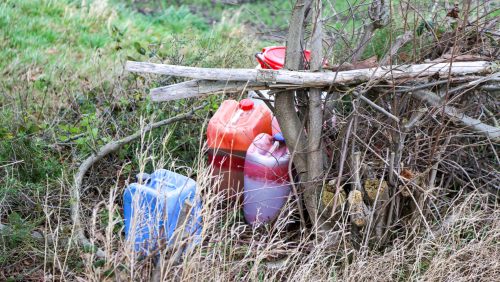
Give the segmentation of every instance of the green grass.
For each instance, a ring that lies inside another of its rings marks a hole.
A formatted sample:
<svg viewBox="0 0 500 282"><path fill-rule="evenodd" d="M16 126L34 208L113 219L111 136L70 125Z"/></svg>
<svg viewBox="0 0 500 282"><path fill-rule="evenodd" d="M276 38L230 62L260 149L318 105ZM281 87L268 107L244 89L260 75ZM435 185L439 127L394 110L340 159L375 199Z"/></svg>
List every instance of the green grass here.
<svg viewBox="0 0 500 282"><path fill-rule="evenodd" d="M8 139L18 138L24 133L34 134L55 124L61 129L74 135L97 125L88 123L89 116L104 109L99 107L110 102L126 108L133 102L148 103L142 94L128 97L126 91L114 101L106 101L99 106L102 96L116 94L115 85L117 79L121 79L122 65L126 59L147 60L202 66L250 66L252 52L238 52L252 47L238 30L227 25L220 25L210 28L202 18L193 14L185 7L170 7L158 15L146 16L121 6L103 8L99 12L90 7L80 7L78 3L64 0L50 1L39 0L29 1L10 1L0 4L0 20L4 28L0 29L0 68L2 76L0 86L6 95L1 95L0 102L3 116L0 137ZM76 124L54 123L52 119L65 120L66 116L54 116L62 106L71 103L77 107L76 118L71 118ZM126 79L117 83L132 83Z"/></svg>
<svg viewBox="0 0 500 282"><path fill-rule="evenodd" d="M239 24L254 26L258 31L287 31L289 24L289 18L294 2L290 0L250 1L239 4L232 4L228 1L187 0L183 1L142 1L120 0L114 0L114 2L122 4L130 8L155 14L160 13L165 10L169 9L173 6L180 7L178 6L188 7L199 16L203 16L207 22L214 21L218 22L233 19ZM345 17L349 15L352 9L361 2L359 1L351 1L350 5L347 1L333 1L334 7L336 12ZM328 5L324 10L324 17L329 17L333 12ZM361 25L361 17L355 17L350 24ZM336 24L336 27L340 28L342 24Z"/></svg>
<svg viewBox="0 0 500 282"><path fill-rule="evenodd" d="M8 1L1 4L0 15L2 26L7 27L1 29L0 54L4 59L0 62L0 67L4 76L13 76L23 74L29 70L40 69L32 75L31 79L35 80L44 77L49 80L61 72L73 74L82 78L88 78L94 74L104 65L113 65L115 59L124 57L124 54L130 53L135 42L153 43L168 40L169 36L188 33L199 34L207 31L208 27L202 19L193 15L185 8L170 8L160 15L152 19L143 15L137 14L130 11L108 8L100 12L79 8L77 4L67 1L51 1L35 0L33 1ZM95 61L95 55L100 57Z"/></svg>
<svg viewBox="0 0 500 282"><path fill-rule="evenodd" d="M95 147L110 139L124 127L128 132L139 124L129 123L131 116L136 116L136 122L141 115L161 117L172 114L160 105L149 104L146 93L129 90L128 86L144 81L135 76L121 76L123 62L127 59L173 63L210 67L248 67L253 65L252 56L253 44L237 29L225 23L211 27L201 18L193 14L185 7L171 7L153 16L142 15L121 5L96 9L92 6L80 7L76 1L52 0L16 1L10 0L0 4L0 22L4 28L0 29L0 69L1 73L0 88L5 95L0 95L0 136L5 146L33 136L43 137L41 142L65 141L79 134L87 134L86 138L76 140L80 154L86 155ZM169 82L160 80L149 80L148 87ZM104 116L115 121L113 129L103 120ZM8 150L4 149L5 160L11 160ZM136 110L132 113L126 111L131 107Z"/></svg>

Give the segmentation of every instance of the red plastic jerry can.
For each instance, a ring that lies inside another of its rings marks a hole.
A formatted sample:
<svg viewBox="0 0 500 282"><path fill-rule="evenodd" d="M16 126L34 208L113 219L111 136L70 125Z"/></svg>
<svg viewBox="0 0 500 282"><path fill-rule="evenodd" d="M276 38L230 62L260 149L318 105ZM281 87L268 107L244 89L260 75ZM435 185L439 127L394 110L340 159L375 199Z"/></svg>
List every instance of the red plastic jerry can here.
<svg viewBox="0 0 500 282"><path fill-rule="evenodd" d="M227 100L223 102L215 114L210 120L207 129L208 161L213 170L212 175L220 179L219 185L213 185L216 192L226 194L227 199L231 199L239 202L243 187L244 176L243 173L246 152L253 140L258 134L263 133L271 134L272 131L271 126L272 112L264 105L255 105L250 99L244 99L239 102L232 100Z"/></svg>

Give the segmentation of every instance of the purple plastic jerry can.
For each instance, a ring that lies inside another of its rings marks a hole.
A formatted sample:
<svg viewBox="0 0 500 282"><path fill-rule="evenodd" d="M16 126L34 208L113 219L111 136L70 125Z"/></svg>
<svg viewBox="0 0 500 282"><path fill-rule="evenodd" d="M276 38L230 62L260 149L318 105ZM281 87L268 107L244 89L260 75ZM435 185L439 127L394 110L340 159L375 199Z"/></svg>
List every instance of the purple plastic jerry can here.
<svg viewBox="0 0 500 282"><path fill-rule="evenodd" d="M265 133L256 136L246 153L244 172L244 214L246 221L250 224L266 223L274 220L278 215L289 195L291 188L288 171L290 156L281 133L277 133L272 136Z"/></svg>

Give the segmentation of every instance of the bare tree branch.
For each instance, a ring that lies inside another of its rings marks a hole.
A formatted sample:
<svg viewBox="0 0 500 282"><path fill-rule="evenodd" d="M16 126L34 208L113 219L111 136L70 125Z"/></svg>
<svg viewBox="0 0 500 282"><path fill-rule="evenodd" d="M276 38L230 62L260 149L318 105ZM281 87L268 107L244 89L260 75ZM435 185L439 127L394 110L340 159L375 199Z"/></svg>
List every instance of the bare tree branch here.
<svg viewBox="0 0 500 282"><path fill-rule="evenodd" d="M299 118L296 112L294 98L294 91L284 91L276 94L276 114L277 118L286 140L288 146L291 151L295 153L294 163L298 172L302 179L307 179L301 175L307 172L307 162L305 157L306 145L305 136L302 123ZM303 62L303 45L301 41L303 30L303 26L305 9L309 1L305 0L298 0L295 4L290 21L289 31L287 37L286 46L285 69L290 70L299 70Z"/></svg>
<svg viewBox="0 0 500 282"><path fill-rule="evenodd" d="M472 118L462 113L457 109L453 107L445 105L441 100L440 97L432 92L423 90L418 91L414 92L413 91L412 96L429 104L435 107L443 107L443 113L448 116L474 131L491 139L495 141L500 141L500 128L494 126L488 125L484 123L479 120Z"/></svg>
<svg viewBox="0 0 500 282"><path fill-rule="evenodd" d="M386 0L373 0L368 10L369 22L364 24L362 38L357 47L352 57L352 62L356 62L359 61L375 31L376 30L383 27L388 24L389 16L388 5Z"/></svg>
<svg viewBox="0 0 500 282"><path fill-rule="evenodd" d="M309 92L308 119L308 154L307 158L308 172L308 184L304 193L305 202L308 212L311 217L316 228L318 227L317 224L320 219L318 216L319 198L322 188L322 183L319 181L323 175L324 171L323 160L323 153L321 147L322 125L322 104L321 100L322 88L312 88ZM321 16L322 14L322 0L315 0L313 3L313 30L311 48L311 71L319 71L323 65L322 28Z"/></svg>

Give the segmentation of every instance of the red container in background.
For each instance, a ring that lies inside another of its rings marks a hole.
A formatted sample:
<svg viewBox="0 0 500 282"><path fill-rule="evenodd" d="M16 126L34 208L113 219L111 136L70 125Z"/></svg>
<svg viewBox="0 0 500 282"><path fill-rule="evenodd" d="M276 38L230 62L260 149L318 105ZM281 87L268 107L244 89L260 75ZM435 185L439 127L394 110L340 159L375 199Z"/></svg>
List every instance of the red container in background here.
<svg viewBox="0 0 500 282"><path fill-rule="evenodd" d="M272 46L263 48L261 53L257 53L255 56L260 65L264 69L271 69L278 70L283 68L285 62L286 50L286 46ZM310 50L304 50L304 64L308 70L309 61L310 63L311 54ZM326 59L324 59L323 63L325 67L329 64Z"/></svg>
<svg viewBox="0 0 500 282"><path fill-rule="evenodd" d="M259 63L263 69L272 69L277 70L283 68L285 60L286 50L286 46L272 46L263 48L262 53L256 53L256 57ZM305 60L307 64L310 60L310 53L309 49L304 51Z"/></svg>
<svg viewBox="0 0 500 282"><path fill-rule="evenodd" d="M217 192L225 193L228 199L239 200L243 187L244 178L243 173L246 152L253 140L258 134L263 133L272 134L271 123L272 115L270 110L264 105L254 105L253 101L248 99L244 99L238 103L236 100L227 100L223 102L215 114L210 120L207 129L208 160L213 169L213 176L217 176L221 177L219 185L213 185Z"/></svg>

